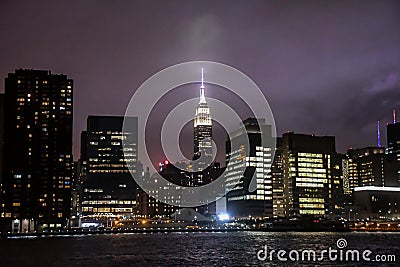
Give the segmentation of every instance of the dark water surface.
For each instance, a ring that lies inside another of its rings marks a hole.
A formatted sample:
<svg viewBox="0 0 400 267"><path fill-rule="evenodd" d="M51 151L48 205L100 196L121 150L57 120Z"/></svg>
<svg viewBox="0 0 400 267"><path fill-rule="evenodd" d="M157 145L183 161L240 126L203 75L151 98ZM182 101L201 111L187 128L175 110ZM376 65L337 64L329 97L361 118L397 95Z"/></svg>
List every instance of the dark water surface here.
<svg viewBox="0 0 400 267"><path fill-rule="evenodd" d="M6 238L0 239L0 266L159 266L262 266L273 265L277 266L292 265L357 266L400 266L400 233L313 233L275 232L271 233L253 232L233 232L229 233L174 233L130 234L46 237L24 238ZM311 249L317 252L329 248L338 249L336 243L339 238L344 238L347 242L345 249L356 249L360 251L367 249L373 251L370 257L377 254L391 254L396 256L396 263L357 262L331 261L327 256L324 262L313 262L307 261L295 262L280 262L275 254L272 264L269 260L263 261L257 260L257 252L265 245L270 249L300 250Z"/></svg>

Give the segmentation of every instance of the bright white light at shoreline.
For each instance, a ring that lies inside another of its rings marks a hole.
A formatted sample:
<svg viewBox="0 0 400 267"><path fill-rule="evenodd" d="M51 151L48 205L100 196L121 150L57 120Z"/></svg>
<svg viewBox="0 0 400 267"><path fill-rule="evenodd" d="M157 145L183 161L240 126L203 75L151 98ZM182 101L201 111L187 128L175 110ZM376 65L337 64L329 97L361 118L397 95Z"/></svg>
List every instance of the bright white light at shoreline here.
<svg viewBox="0 0 400 267"><path fill-rule="evenodd" d="M229 215L225 213L221 213L223 214L219 214L218 217L220 221L225 221L229 220Z"/></svg>

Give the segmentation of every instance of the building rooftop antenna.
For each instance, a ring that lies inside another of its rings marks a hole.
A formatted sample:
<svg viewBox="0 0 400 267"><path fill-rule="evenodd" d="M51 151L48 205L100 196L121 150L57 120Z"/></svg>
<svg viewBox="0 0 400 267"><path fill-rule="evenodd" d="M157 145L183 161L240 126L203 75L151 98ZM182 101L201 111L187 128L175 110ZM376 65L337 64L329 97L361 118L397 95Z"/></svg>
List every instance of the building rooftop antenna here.
<svg viewBox="0 0 400 267"><path fill-rule="evenodd" d="M201 72L201 80L200 95L200 103L206 103L204 89L205 88L204 85L204 72L202 67Z"/></svg>
<svg viewBox="0 0 400 267"><path fill-rule="evenodd" d="M381 147L381 141L380 126L380 120L378 120L377 123L377 143L378 147Z"/></svg>
<svg viewBox="0 0 400 267"><path fill-rule="evenodd" d="M397 123L396 122L396 111L394 108L392 112L393 116L393 124Z"/></svg>

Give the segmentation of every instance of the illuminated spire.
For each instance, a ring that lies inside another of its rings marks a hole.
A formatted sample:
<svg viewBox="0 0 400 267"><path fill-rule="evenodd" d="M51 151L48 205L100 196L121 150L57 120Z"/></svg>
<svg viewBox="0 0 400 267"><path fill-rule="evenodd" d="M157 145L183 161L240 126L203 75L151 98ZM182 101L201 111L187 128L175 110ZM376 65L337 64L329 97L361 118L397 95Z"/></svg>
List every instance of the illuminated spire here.
<svg viewBox="0 0 400 267"><path fill-rule="evenodd" d="M202 83L201 88L204 89L204 71L202 67L201 72L201 81Z"/></svg>
<svg viewBox="0 0 400 267"><path fill-rule="evenodd" d="M378 147L381 147L381 142L380 127L380 122L378 119L377 124L377 140L378 144L377 142Z"/></svg>
<svg viewBox="0 0 400 267"><path fill-rule="evenodd" d="M204 85L204 76L203 67L201 70L201 80L200 95L200 103L206 103L204 89L205 88Z"/></svg>
<svg viewBox="0 0 400 267"><path fill-rule="evenodd" d="M396 122L396 111L397 110L393 109L393 124L397 123Z"/></svg>

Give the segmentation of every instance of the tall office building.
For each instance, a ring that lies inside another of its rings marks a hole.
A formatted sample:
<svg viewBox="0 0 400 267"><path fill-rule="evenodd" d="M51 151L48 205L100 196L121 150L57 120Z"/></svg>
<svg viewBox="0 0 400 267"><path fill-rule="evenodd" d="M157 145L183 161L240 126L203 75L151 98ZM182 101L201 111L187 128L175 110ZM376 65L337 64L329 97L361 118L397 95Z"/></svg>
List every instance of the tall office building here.
<svg viewBox="0 0 400 267"><path fill-rule="evenodd" d="M200 88L200 100L198 105L195 111L194 126L194 155L193 160L200 159L200 161L193 165L194 171L200 171L206 168L211 163L212 159L212 140L211 142L212 134L212 120L210 110L206 101L205 96L204 77L202 69L202 82ZM202 183L200 176L200 181L195 181L193 185L198 185Z"/></svg>
<svg viewBox="0 0 400 267"><path fill-rule="evenodd" d="M396 186L400 186L400 123L395 121L395 116L394 116L392 124L388 124L387 127L387 148L386 152L389 156L390 154L390 159L396 163L396 177L398 182Z"/></svg>
<svg viewBox="0 0 400 267"><path fill-rule="evenodd" d="M384 149L380 148L366 148L362 149L354 155L358 164L359 186L398 186L398 182L396 178L395 161L391 160L385 153ZM352 154L352 151L347 152Z"/></svg>
<svg viewBox="0 0 400 267"><path fill-rule="evenodd" d="M360 149L349 149L346 156L343 160L343 170L344 190L347 195L352 195L354 188L368 186L375 186L380 187L387 186L391 187L398 186L398 183L396 171L396 162L392 159L391 155L385 154L385 149L381 147L368 147Z"/></svg>
<svg viewBox="0 0 400 267"><path fill-rule="evenodd" d="M5 196L3 218L11 220L12 232L27 231L65 227L68 223L70 208L70 188L72 172L72 143L73 81L66 76L53 74L49 71L37 70L16 70L15 73L10 73L5 80L5 118L4 151L3 172Z"/></svg>
<svg viewBox="0 0 400 267"><path fill-rule="evenodd" d="M271 165L273 160L272 153L273 146L272 141L271 125L266 125L264 119L249 118L243 121L244 128L241 128L231 134L232 137L231 142L227 141L226 148L227 168L225 174L226 184L230 186L235 185L231 191L227 193L227 210L229 214L234 217L246 217L250 216L259 217L273 217L273 191L272 187L273 183L271 175ZM249 141L248 144L250 147L246 149L246 141L247 137ZM261 142L263 136L264 147Z"/></svg>
<svg viewBox="0 0 400 267"><path fill-rule="evenodd" d="M336 205L333 202L340 193L335 190L335 188L341 190L340 183L340 175L333 175L333 170L336 165L339 169L339 164L333 164L333 159L336 155L335 144L335 138L332 136L319 136L289 133L284 133L282 142L283 148L282 157L283 161L284 183L285 216L289 217L293 216L312 215L323 215L332 212L331 207Z"/></svg>
<svg viewBox="0 0 400 267"><path fill-rule="evenodd" d="M83 184L82 221L89 219L94 219L105 222L109 219L117 218L123 216L133 216L136 206L137 185L129 170L133 170L133 175L141 175L137 173L138 161L137 141L138 135L137 126L138 122L136 117L125 118L125 123L130 124L129 129L134 129L130 132L122 132L124 117L102 116L89 116L87 122L87 131L82 133L81 140L81 177Z"/></svg>

